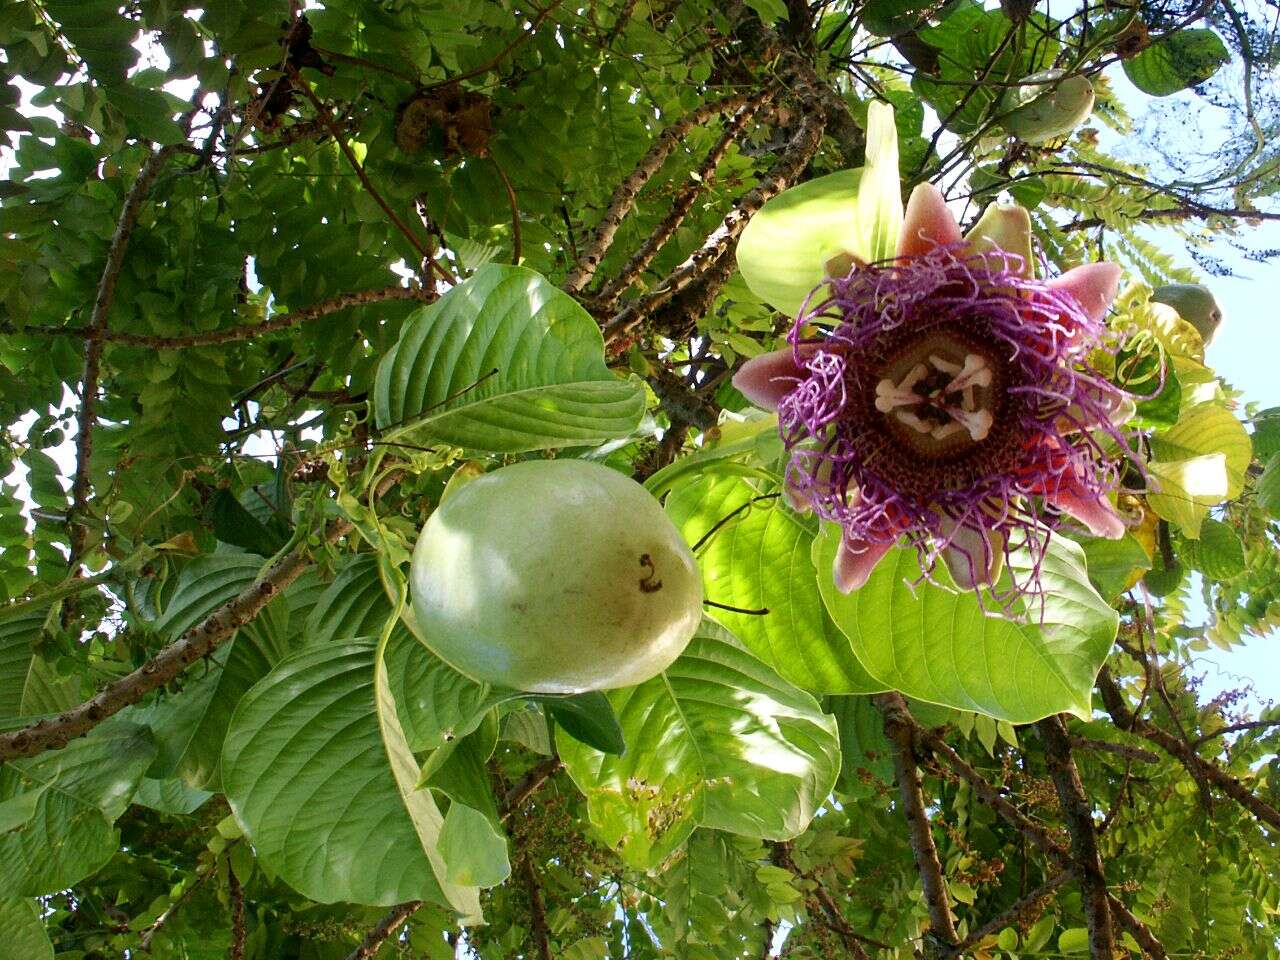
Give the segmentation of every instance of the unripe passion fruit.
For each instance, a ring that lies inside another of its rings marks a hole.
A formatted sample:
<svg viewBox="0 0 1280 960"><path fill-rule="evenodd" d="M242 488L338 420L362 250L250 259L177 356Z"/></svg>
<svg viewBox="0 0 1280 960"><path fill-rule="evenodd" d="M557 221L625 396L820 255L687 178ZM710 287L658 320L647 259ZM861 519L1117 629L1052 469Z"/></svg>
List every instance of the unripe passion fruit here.
<svg viewBox="0 0 1280 960"><path fill-rule="evenodd" d="M1223 318L1223 314L1212 293L1207 287L1197 284L1178 283L1166 285L1156 288L1151 295L1151 301L1165 304L1173 308L1181 317L1195 327L1206 345L1211 341Z"/></svg>
<svg viewBox="0 0 1280 960"><path fill-rule="evenodd" d="M1009 90L1002 103L1003 110L1010 111L1001 123L1009 133L1028 143L1038 143L1064 136L1072 131L1090 115L1094 104L1095 94L1090 81L1082 75L1064 76L1062 70L1048 70L1025 77L1022 85Z"/></svg>
<svg viewBox="0 0 1280 960"><path fill-rule="evenodd" d="M640 485L607 467L576 460L517 462L468 483L446 500L428 520L415 547L410 576L411 600L423 641L448 663L474 679L533 693L570 693L635 685L660 673L683 651L701 619L702 583L691 551L655 499Z"/></svg>

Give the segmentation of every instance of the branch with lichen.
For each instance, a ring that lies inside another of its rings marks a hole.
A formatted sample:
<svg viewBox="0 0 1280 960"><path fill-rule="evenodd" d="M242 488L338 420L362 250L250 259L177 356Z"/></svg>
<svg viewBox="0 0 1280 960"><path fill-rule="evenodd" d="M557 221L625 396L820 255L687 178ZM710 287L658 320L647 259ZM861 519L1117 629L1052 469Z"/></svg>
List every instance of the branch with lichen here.
<svg viewBox="0 0 1280 960"><path fill-rule="evenodd" d="M254 620L265 607L313 563L310 547L304 543L278 560L262 575L231 600L223 604L129 674L109 684L88 700L51 718L39 720L27 726L0 734L0 761L34 756L51 749L57 749L86 734L107 719L182 674L187 667L211 653L236 634L239 628ZM353 524L344 518L331 520L323 534L325 542L334 543L353 529ZM375 499L383 494L400 479L402 473L393 470L383 477L374 492Z"/></svg>
<svg viewBox="0 0 1280 960"><path fill-rule="evenodd" d="M721 223L691 255L670 273L649 293L630 303L605 324L604 331L606 344L616 340L640 324L657 309L718 264L750 220L765 203L794 183L819 148L826 121L820 98L814 90L801 97L804 112L797 130L768 174L750 191L740 198Z"/></svg>
<svg viewBox="0 0 1280 960"><path fill-rule="evenodd" d="M1115 955L1116 947L1112 928L1106 881L1098 846L1096 828L1092 816L1092 807L1085 792L1073 757L1065 723L1056 714L1039 721L1037 727L1044 741L1046 764L1058 794L1060 804L1070 837L1075 870L1080 882L1088 930L1091 957L1109 960Z"/></svg>
<svg viewBox="0 0 1280 960"><path fill-rule="evenodd" d="M423 905L423 901L414 900L402 903L393 907L365 937L359 946L346 956L345 960L368 960L376 955L383 944Z"/></svg>
<svg viewBox="0 0 1280 960"><path fill-rule="evenodd" d="M616 188L608 206L591 239L586 245L578 262L570 271L562 289L574 295L584 289L591 280L612 243L622 221L633 207L640 191L661 167L671 153L689 131L724 113L737 109L748 103L751 98L749 94L736 94L698 107L676 120L665 128L633 170Z"/></svg>
<svg viewBox="0 0 1280 960"><path fill-rule="evenodd" d="M1242 781L1223 770L1220 766L1202 757L1186 742L1145 720L1129 709L1122 691L1105 665L1097 678L1097 688L1108 713L1119 728L1139 735L1160 747L1181 764L1199 785L1215 787L1247 810L1263 823L1276 830L1280 830L1280 810L1264 801L1246 787Z"/></svg>
<svg viewBox="0 0 1280 960"><path fill-rule="evenodd" d="M773 97L772 91L767 91L764 95L743 105L727 123L720 137L708 152L699 168L678 191L672 201L671 210L629 259L616 276L605 285L596 296L592 305L593 310L602 314L613 310L621 294L636 281L678 229L698 198L714 181L716 170L730 148L742 134L748 122L760 112Z"/></svg>
<svg viewBox="0 0 1280 960"><path fill-rule="evenodd" d="M395 286L340 294L309 306L277 315L261 323L184 335L171 336L144 334L105 330L96 336L100 342L155 349L182 349L223 344L253 339L321 318L351 307L395 301L431 302L434 298L426 288ZM32 325L16 328L9 324L0 324L0 335L26 335L82 337L88 339L94 336L88 327L63 327L44 325Z"/></svg>
<svg viewBox="0 0 1280 960"><path fill-rule="evenodd" d="M69 567L75 572L85 548L88 531L77 519L87 508L90 489L89 471L93 445L93 430L97 421L97 395L104 335L126 253L143 204L165 163L174 152L174 147L162 147L148 156L126 196L112 237L87 326L76 443L76 468L71 487L72 501L66 515L70 541Z"/></svg>
<svg viewBox="0 0 1280 960"><path fill-rule="evenodd" d="M933 839L914 747L915 724L901 695L893 692L875 695L874 702L882 714L885 733L893 747L893 761L903 813L909 828L910 842L920 879L929 916L929 934L935 943L933 949L926 947L925 956L941 955L945 947L955 944L957 936L950 910L940 860Z"/></svg>

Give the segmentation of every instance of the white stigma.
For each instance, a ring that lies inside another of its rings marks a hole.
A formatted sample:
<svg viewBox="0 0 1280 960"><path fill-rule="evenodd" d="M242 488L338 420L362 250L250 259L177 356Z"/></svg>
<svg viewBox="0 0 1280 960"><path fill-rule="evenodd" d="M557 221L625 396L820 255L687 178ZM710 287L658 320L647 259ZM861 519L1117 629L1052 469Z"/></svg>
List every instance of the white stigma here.
<svg viewBox="0 0 1280 960"><path fill-rule="evenodd" d="M987 360L979 354L968 353L962 365L935 354L928 355L928 364L918 363L910 369L899 384L886 377L877 383L875 405L881 413L892 414L898 421L922 434L926 434L936 441L942 441L965 431L974 443L986 439L995 421L989 409L978 409L976 388L990 388L993 382L993 373ZM940 390L932 390L928 396L920 396L914 388L934 371L949 376L951 380ZM926 407L947 414L949 422L939 424L921 416Z"/></svg>

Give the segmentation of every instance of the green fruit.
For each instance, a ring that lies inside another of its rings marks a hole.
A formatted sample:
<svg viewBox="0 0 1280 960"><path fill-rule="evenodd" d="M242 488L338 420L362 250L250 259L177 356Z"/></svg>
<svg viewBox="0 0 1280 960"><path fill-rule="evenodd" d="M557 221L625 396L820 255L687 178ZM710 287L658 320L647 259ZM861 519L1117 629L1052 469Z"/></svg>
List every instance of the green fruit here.
<svg viewBox="0 0 1280 960"><path fill-rule="evenodd" d="M410 592L420 637L443 660L474 679L533 693L571 693L639 684L664 670L684 649L701 620L702 582L691 551L655 499L638 483L606 467L575 460L517 462L463 485L431 515L418 540L411 565Z"/></svg>
<svg viewBox="0 0 1280 960"><path fill-rule="evenodd" d="M1026 77L1023 84L1007 91L1000 108L1008 113L1001 122L1010 134L1028 143L1039 143L1066 135L1087 119L1093 109L1094 91L1089 79L1080 75L1064 76L1063 71L1055 69L1041 72Z"/></svg>
<svg viewBox="0 0 1280 960"><path fill-rule="evenodd" d="M1206 345L1210 342L1223 319L1222 313L1212 293L1204 285L1183 283L1162 286L1153 291L1151 301L1165 304L1174 308L1181 317L1195 327Z"/></svg>

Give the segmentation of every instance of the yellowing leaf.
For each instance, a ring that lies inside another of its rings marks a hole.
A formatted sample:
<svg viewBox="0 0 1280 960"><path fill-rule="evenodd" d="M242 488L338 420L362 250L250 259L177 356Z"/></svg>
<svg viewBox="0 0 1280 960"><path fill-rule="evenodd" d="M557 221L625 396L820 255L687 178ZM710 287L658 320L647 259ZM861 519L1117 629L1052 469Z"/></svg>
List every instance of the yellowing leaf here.
<svg viewBox="0 0 1280 960"><path fill-rule="evenodd" d="M1161 492L1147 495L1149 504L1158 515L1178 525L1189 538L1198 539L1201 526L1211 507L1228 499L1228 471L1225 454L1216 453L1167 463L1154 461L1148 464L1148 470Z"/></svg>

